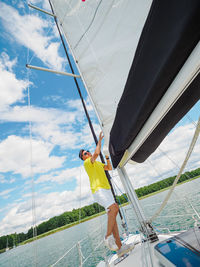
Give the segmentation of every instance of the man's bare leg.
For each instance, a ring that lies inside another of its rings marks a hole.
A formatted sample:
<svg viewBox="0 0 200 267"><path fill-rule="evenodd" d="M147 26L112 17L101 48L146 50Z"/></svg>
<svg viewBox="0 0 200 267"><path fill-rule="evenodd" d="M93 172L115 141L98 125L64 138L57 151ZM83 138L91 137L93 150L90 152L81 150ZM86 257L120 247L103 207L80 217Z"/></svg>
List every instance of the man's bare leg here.
<svg viewBox="0 0 200 267"><path fill-rule="evenodd" d="M108 216L108 220L107 231L106 238L113 233L114 237L115 237L116 243L119 249L120 249L122 245L121 242L119 235L118 227L117 226L116 217L118 213L119 209L118 205L119 204L116 203L112 204L109 208Z"/></svg>
<svg viewBox="0 0 200 267"><path fill-rule="evenodd" d="M121 248L122 244L120 238L118 229L117 222L116 222L113 229L113 235L116 241L116 243L119 249Z"/></svg>

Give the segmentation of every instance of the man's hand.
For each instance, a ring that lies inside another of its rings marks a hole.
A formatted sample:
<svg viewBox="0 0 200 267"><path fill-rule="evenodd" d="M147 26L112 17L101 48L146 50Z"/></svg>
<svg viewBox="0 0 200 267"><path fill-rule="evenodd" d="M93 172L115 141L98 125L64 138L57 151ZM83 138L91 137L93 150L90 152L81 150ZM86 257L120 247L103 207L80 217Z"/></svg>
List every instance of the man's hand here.
<svg viewBox="0 0 200 267"><path fill-rule="evenodd" d="M101 141L104 137L102 130L99 135L99 140Z"/></svg>

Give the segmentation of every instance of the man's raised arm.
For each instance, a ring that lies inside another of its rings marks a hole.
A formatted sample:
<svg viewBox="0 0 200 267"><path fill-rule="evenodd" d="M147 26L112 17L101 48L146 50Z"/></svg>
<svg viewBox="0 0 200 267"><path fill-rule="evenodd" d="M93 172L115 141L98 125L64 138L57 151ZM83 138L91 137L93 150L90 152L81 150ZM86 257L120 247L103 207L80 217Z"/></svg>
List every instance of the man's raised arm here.
<svg viewBox="0 0 200 267"><path fill-rule="evenodd" d="M99 155L101 151L101 142L103 138L104 137L102 132L100 132L99 139L95 150L94 153L91 158L91 162L94 163L94 162Z"/></svg>

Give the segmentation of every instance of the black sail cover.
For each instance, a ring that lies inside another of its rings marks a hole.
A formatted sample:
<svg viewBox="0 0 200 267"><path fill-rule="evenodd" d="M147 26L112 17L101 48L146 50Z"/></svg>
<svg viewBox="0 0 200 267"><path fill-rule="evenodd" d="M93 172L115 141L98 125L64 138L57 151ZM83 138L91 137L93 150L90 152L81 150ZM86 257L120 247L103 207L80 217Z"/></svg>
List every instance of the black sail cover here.
<svg viewBox="0 0 200 267"><path fill-rule="evenodd" d="M113 166L117 167L126 150L131 144L163 96L192 51L200 40L200 0L167 0L162 1L158 0L154 0L149 13L142 32L128 77L124 90L118 105L114 122L110 134L110 139L109 148ZM191 108L200 98L200 76L198 75L178 100L173 107L161 121L142 145L132 157L132 160L140 163L146 160L155 150L169 132L175 125Z"/></svg>

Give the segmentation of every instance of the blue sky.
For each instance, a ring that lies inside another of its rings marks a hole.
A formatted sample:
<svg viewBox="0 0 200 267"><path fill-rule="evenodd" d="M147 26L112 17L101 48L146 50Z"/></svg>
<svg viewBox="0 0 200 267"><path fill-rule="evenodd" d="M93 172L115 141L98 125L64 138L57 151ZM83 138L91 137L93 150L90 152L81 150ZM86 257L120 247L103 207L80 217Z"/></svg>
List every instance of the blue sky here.
<svg viewBox="0 0 200 267"><path fill-rule="evenodd" d="M1 28L0 37L0 121L1 125L0 138L0 236L7 233L25 231L31 227L32 223L31 207L32 191L32 182L34 178L34 186L36 206L36 219L37 223L68 210L92 203L88 179L82 167L82 163L77 156L80 148L86 147L94 151L95 147L83 111L74 82L72 78L34 70L29 70L24 66L28 64L70 72L68 64L54 23L53 18L28 8L26 1L18 1L1 1L0 10L0 24ZM146 163L138 167L128 165L127 170L134 178L133 183L136 188L177 173L177 169L170 160L165 159L161 150L157 150ZM180 165L194 130L194 126L189 117L185 117L162 143L161 148ZM100 130L97 120L84 88L80 81L81 88L97 134ZM192 169L199 167L199 151L200 147L199 142L187 168ZM200 110L199 102L190 113L191 120L196 121ZM48 1L33 0L32 3L45 9L49 9ZM28 103L28 90L30 94L30 107ZM116 183L121 187L120 180L116 178ZM30 121L31 123L32 138L30 138ZM153 164L154 168L150 168Z"/></svg>

